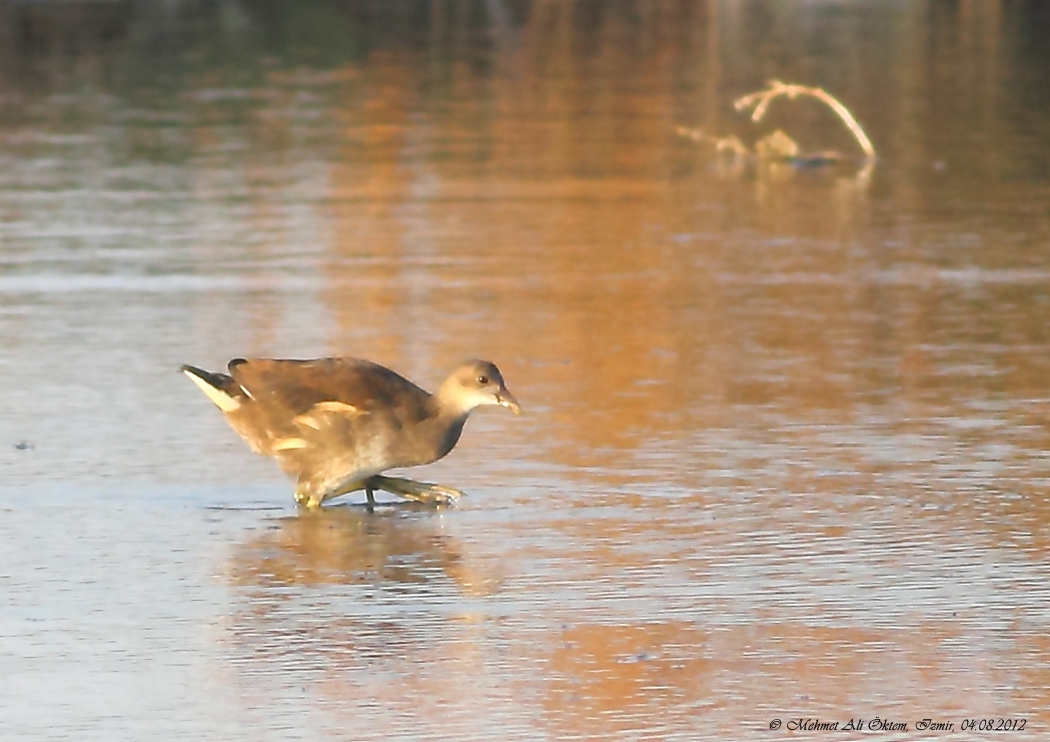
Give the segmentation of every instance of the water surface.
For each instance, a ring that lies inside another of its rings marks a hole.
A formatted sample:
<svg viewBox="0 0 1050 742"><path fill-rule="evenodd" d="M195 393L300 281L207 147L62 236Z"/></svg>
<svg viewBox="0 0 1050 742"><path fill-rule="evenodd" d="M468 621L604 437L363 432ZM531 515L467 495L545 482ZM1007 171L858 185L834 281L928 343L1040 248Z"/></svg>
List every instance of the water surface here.
<svg viewBox="0 0 1050 742"><path fill-rule="evenodd" d="M1050 20L1040 3L500 2L314 3L294 11L262 3L0 2L0 467L0 730L14 739L767 739L771 719L882 720L955 722L936 738L966 738L964 718L1025 718L1030 735L1048 729L1050 458L1050 291L1050 101L1044 93ZM419 474L470 493L455 510L343 505L301 515L275 465L252 455L177 368L183 361L218 369L233 355L307 357L330 353L371 357L432 388L464 357L494 359L528 414L477 413L453 455ZM826 87L854 110L880 154L867 175L838 122L816 104L778 102L759 128L732 110L732 101L773 77ZM729 160L677 132L679 126L751 142L779 126L811 150L837 148L851 157L835 167L806 169Z"/></svg>

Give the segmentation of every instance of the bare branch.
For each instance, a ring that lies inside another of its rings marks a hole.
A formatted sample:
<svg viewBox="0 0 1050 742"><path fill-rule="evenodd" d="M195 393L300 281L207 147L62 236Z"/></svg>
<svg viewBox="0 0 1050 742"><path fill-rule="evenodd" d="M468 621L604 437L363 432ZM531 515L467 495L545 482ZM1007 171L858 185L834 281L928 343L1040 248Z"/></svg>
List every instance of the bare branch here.
<svg viewBox="0 0 1050 742"><path fill-rule="evenodd" d="M744 110L753 107L751 118L754 123L762 119L771 102L779 96L785 96L791 99L801 96L813 97L825 103L837 114L857 140L859 145L869 159L875 158L875 150L870 140L846 106L822 89L794 84L786 84L777 80L770 80L768 90L759 91L739 98L734 104L737 110Z"/></svg>

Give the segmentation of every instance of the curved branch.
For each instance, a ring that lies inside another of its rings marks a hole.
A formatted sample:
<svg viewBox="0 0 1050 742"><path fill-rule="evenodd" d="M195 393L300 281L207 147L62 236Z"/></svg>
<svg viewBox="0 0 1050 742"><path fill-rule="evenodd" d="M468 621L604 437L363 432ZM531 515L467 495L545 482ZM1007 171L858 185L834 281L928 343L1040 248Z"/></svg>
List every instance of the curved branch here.
<svg viewBox="0 0 1050 742"><path fill-rule="evenodd" d="M801 96L813 97L825 103L837 114L856 139L868 159L875 158L875 150L870 140L846 106L822 89L794 84L786 84L777 80L770 80L768 90L759 91L740 98L733 104L738 111L754 107L751 118L753 122L758 122L763 118L770 103L778 96L786 96L791 99Z"/></svg>

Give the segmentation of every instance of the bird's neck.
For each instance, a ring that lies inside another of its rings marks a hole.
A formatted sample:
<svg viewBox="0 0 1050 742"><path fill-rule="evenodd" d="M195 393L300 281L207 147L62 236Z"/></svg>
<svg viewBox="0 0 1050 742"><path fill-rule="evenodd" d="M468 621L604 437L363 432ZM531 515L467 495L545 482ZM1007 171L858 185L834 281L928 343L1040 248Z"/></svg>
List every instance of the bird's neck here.
<svg viewBox="0 0 1050 742"><path fill-rule="evenodd" d="M430 442L430 449L436 454L432 460L437 460L447 455L458 442L470 411L462 411L441 405L439 399L435 399L431 409L431 414L418 426L418 432Z"/></svg>
<svg viewBox="0 0 1050 742"><path fill-rule="evenodd" d="M441 458L448 454L457 443L459 439L468 416L465 412L457 417L446 419L443 428L443 434L439 437L438 458Z"/></svg>

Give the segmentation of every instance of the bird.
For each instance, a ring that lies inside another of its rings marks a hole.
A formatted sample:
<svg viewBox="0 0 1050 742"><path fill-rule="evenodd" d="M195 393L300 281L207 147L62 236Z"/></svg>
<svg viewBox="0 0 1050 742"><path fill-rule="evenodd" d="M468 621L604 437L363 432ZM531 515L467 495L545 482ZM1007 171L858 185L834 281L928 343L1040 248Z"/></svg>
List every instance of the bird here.
<svg viewBox="0 0 1050 742"><path fill-rule="evenodd" d="M370 509L375 503L374 490L383 490L404 498L434 505L452 505L463 492L441 485L384 475L387 470L425 465L445 457L457 443L469 414L479 406L498 405L520 414L522 409L493 362L470 359L456 368L433 395L387 367L359 358L332 357L313 359L236 358L228 362L227 373L212 372L187 364L179 369L222 411L230 425L256 453L275 458L280 467L296 481L294 501L311 510L334 497L364 489Z"/></svg>

